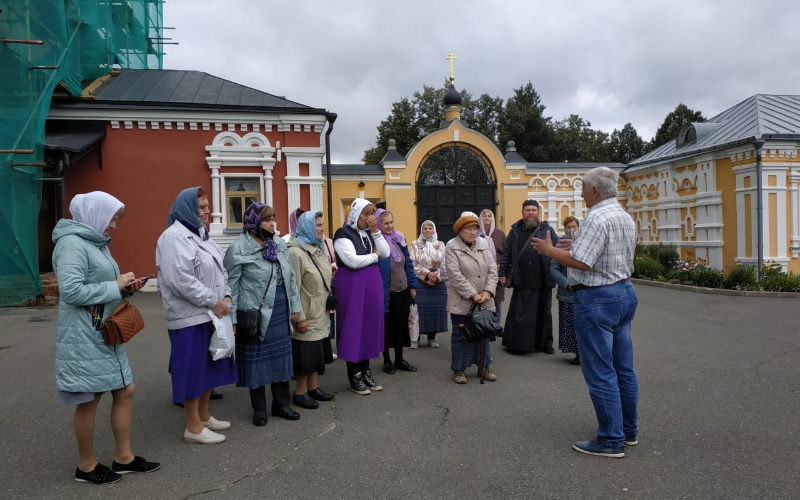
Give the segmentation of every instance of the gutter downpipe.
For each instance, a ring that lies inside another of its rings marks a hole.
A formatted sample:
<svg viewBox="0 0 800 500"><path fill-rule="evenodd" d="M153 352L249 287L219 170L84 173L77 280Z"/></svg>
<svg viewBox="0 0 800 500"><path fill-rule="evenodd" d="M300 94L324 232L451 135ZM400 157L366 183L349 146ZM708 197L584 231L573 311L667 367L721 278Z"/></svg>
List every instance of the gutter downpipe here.
<svg viewBox="0 0 800 500"><path fill-rule="evenodd" d="M332 209L332 193L331 170L331 166L330 139L330 135L333 129L333 125L338 115L332 112L326 112L326 118L328 122L328 128L325 134L326 173L327 193L327 208L328 230L328 237L332 238L333 234Z"/></svg>
<svg viewBox="0 0 800 500"><path fill-rule="evenodd" d="M757 205L756 209L757 221L757 266L755 272L756 280L760 282L760 276L763 263L763 249L764 239L763 214L763 183L762 174L763 170L762 163L762 148L764 144L764 139L760 136L754 140L756 160L757 191L756 195L757 199L756 201Z"/></svg>

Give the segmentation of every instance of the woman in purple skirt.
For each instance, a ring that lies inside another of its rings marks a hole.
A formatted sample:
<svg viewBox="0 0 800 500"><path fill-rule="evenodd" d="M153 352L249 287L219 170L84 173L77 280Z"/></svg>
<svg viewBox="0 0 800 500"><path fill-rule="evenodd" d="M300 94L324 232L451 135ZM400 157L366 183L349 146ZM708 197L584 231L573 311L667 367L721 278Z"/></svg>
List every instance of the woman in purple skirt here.
<svg viewBox="0 0 800 500"><path fill-rule="evenodd" d="M213 327L209 312L220 318L230 313L232 300L222 256L217 246L208 236L206 228L210 212L208 197L200 187L186 188L178 195L169 213L167 228L158 239L156 254L156 264L159 270L158 279L171 346L170 367L174 403L184 403L186 418L184 441L205 444L216 444L225 440L225 435L216 432L230 427L230 422L218 420L208 413L209 399L213 388L237 382L236 370L233 357L214 361L209 350Z"/></svg>
<svg viewBox="0 0 800 500"><path fill-rule="evenodd" d="M379 229L374 205L361 197L352 202L346 224L334 233L334 247L337 263L337 271L334 278L337 301L337 357L346 361L350 388L358 394L367 395L372 391L379 391L383 388L375 382L369 367L369 360L382 354L384 346L384 297L382 280L378 265L379 258L389 257L390 249Z"/></svg>

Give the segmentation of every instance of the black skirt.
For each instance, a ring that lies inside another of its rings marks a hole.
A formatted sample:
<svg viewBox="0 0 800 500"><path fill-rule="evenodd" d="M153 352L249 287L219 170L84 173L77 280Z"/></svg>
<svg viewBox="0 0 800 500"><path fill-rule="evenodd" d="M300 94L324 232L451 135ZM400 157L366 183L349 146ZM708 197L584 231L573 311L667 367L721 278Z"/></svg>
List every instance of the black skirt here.
<svg viewBox="0 0 800 500"><path fill-rule="evenodd" d="M411 300L410 290L408 288L400 292L393 292L389 294L389 312L385 314L385 348L409 347L411 342L408 321L410 304Z"/></svg>
<svg viewBox="0 0 800 500"><path fill-rule="evenodd" d="M324 371L325 359L325 355L322 340L314 341L303 341L292 338L293 371L296 376L310 375L317 372Z"/></svg>

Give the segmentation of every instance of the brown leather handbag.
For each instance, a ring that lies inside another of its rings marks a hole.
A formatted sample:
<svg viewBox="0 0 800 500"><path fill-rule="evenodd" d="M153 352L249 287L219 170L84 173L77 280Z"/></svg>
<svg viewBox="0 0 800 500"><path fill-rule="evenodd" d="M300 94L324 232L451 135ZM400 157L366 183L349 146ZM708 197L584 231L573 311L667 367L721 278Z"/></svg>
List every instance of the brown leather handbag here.
<svg viewBox="0 0 800 500"><path fill-rule="evenodd" d="M144 328L144 322L139 310L127 300L122 300L105 321L89 308L85 308L93 317L97 322L101 322L100 332L103 334L105 345L116 345L128 342L133 337Z"/></svg>

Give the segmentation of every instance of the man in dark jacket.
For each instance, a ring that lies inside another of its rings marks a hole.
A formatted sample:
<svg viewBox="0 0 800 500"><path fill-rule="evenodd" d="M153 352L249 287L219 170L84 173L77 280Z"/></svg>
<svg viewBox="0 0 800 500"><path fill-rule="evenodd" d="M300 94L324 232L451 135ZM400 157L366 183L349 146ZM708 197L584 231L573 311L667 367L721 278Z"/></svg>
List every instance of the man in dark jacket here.
<svg viewBox="0 0 800 500"><path fill-rule="evenodd" d="M549 272L550 260L536 251L531 245L532 234L541 239L549 236L554 245L559 241L556 232L544 221L540 221L539 203L534 200L526 200L522 207L522 219L513 224L504 245L500 259L499 278L500 284L504 286L509 279L514 289L506 319L502 344L510 351L521 352L544 352L548 354L554 354L551 310L553 281Z"/></svg>

